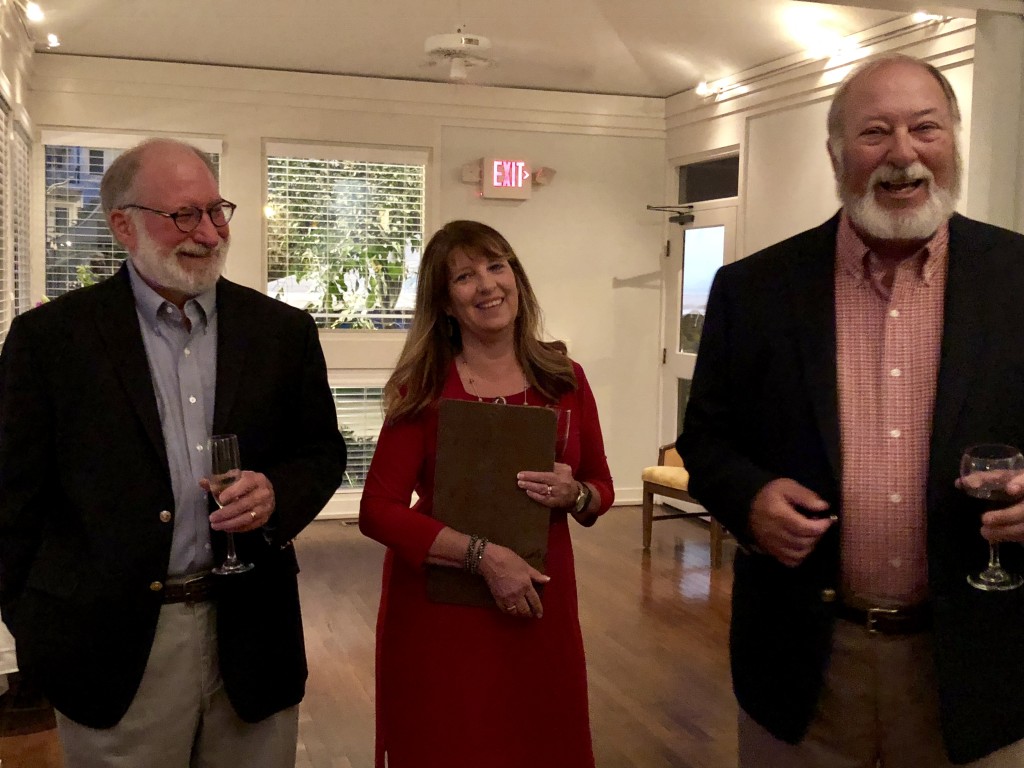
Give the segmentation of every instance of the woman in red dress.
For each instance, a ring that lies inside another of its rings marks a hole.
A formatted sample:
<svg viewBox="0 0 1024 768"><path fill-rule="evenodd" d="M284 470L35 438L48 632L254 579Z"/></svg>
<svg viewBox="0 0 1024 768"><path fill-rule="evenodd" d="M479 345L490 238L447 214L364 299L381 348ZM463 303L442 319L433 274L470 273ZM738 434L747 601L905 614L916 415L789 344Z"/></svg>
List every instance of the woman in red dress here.
<svg viewBox="0 0 1024 768"><path fill-rule="evenodd" d="M526 274L507 241L495 230L477 222L453 221L437 232L428 244L421 262L415 315L401 357L384 391L387 415L364 488L360 512L361 532L387 546L377 631L376 768L428 768L594 768L589 724L585 659L579 621L569 517L588 527L612 505L613 493L594 397L581 367L567 357L564 344L539 340L540 310ZM472 531L457 531L431 517L439 401L446 398L558 407L570 410L569 435L551 472L519 472L519 488L552 511L544 576L510 549L477 540ZM465 568L467 563L485 580L496 606L483 608L429 602L426 593L426 564ZM542 600L534 584L544 584Z"/></svg>

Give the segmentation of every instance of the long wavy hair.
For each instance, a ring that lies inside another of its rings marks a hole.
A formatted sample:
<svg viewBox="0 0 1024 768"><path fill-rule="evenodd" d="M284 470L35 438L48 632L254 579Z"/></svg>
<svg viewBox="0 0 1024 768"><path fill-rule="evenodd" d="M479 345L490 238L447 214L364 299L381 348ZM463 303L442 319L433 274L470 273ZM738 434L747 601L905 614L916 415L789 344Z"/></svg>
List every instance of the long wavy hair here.
<svg viewBox="0 0 1024 768"><path fill-rule="evenodd" d="M490 260L507 259L514 276L518 292L519 308L514 330L515 354L529 384L552 402L576 388L577 384L565 344L559 341L547 342L540 340L542 314L535 294L520 261L506 239L493 228L475 221L457 220L445 225L433 235L425 248L419 269L416 304L411 326L397 364L384 389L384 407L389 421L418 413L440 396L452 362L462 350L461 330L456 320L445 311L450 303L450 265L456 250L484 256Z"/></svg>

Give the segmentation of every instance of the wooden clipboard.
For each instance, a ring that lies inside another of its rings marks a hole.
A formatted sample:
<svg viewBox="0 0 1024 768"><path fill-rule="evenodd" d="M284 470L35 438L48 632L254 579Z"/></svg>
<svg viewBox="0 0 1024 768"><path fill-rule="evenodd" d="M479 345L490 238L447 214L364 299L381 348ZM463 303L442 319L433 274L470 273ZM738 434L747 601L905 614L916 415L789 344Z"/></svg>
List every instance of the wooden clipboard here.
<svg viewBox="0 0 1024 768"><path fill-rule="evenodd" d="M555 454L556 413L549 408L498 404L449 399L440 403L433 506L433 516L457 531L480 536L513 550L539 571L544 572L550 517L550 509L529 498L517 483L518 471L552 471ZM427 595L431 601L483 607L496 607L493 598L483 578L457 568L430 565L427 576Z"/></svg>

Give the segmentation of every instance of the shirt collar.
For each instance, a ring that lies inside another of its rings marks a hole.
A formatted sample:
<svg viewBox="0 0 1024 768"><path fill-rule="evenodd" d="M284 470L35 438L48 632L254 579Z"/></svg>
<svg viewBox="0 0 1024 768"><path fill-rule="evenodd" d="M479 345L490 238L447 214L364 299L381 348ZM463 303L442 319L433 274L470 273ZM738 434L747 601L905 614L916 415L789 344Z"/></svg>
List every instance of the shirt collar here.
<svg viewBox="0 0 1024 768"><path fill-rule="evenodd" d="M873 253L854 229L844 207L841 214L837 238L836 252L839 266L859 282L870 282ZM924 284L929 285L935 277L936 271L943 266L948 252L949 228L947 219L912 258L919 267L918 274Z"/></svg>
<svg viewBox="0 0 1024 768"><path fill-rule="evenodd" d="M127 261L131 285L137 308L145 319L154 322L160 317L160 313L164 306L175 306L158 294L139 274L134 264L133 259L129 257ZM205 329L216 308L216 286L188 300L185 305L185 313L194 327L198 323Z"/></svg>

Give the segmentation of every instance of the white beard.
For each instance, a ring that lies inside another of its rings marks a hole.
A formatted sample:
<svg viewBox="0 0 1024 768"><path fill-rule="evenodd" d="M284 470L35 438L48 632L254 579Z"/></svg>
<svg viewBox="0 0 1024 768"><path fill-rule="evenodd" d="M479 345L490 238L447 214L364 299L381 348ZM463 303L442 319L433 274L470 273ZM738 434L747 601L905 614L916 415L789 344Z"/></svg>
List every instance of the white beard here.
<svg viewBox="0 0 1024 768"><path fill-rule="evenodd" d="M882 165L874 171L868 181L866 191L859 196L849 191L844 182L844 173L841 164L837 174L837 190L850 219L857 229L870 237L888 241L915 241L929 239L954 213L959 195L960 177L959 166L951 189L938 186L931 171L919 160L902 170L892 165ZM883 207L875 200L874 191L876 185L883 182L906 183L921 179L928 187L929 196L922 205L906 210L891 210Z"/></svg>
<svg viewBox="0 0 1024 768"><path fill-rule="evenodd" d="M136 269L150 283L192 297L205 292L214 287L222 272L230 245L230 238L223 239L211 249L188 240L171 249L163 247L150 237L141 222L136 219L137 247L132 257ZM194 259L186 254L207 257L202 259Z"/></svg>

